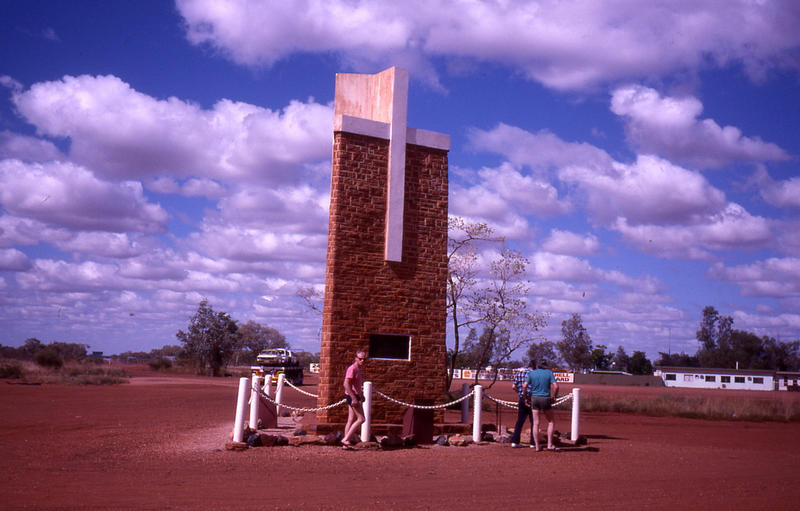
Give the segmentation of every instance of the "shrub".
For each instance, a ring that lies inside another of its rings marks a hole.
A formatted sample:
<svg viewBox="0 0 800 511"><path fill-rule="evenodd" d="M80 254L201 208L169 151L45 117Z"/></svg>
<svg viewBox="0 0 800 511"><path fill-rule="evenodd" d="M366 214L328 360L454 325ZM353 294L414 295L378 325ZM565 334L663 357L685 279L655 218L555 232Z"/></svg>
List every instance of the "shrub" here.
<svg viewBox="0 0 800 511"><path fill-rule="evenodd" d="M580 402L581 411L596 412L630 413L654 416L671 416L712 420L778 421L793 422L800 420L800 401L786 399L782 396L774 394L770 396L747 398L720 395L715 397L703 396L686 396L664 395L653 398L586 396Z"/></svg>
<svg viewBox="0 0 800 511"><path fill-rule="evenodd" d="M0 365L0 379L23 379L24 373L22 367L17 363L10 363L8 364Z"/></svg>
<svg viewBox="0 0 800 511"><path fill-rule="evenodd" d="M60 369L64 364L63 360L56 351L49 349L45 349L35 353L34 360L39 366L55 369Z"/></svg>
<svg viewBox="0 0 800 511"><path fill-rule="evenodd" d="M148 364L152 370L156 370L156 371L169 369L172 368L172 364L171 360L163 357L149 362Z"/></svg>

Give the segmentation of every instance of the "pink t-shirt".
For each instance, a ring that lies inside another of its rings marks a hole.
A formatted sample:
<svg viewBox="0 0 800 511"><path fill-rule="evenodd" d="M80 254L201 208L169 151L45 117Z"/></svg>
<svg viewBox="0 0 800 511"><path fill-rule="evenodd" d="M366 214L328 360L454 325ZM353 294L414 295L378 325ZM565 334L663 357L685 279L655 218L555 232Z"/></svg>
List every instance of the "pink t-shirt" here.
<svg viewBox="0 0 800 511"><path fill-rule="evenodd" d="M348 367L346 372L345 379L349 378L351 383L351 389L354 394L361 395L362 391L362 384L363 384L360 367L355 363Z"/></svg>

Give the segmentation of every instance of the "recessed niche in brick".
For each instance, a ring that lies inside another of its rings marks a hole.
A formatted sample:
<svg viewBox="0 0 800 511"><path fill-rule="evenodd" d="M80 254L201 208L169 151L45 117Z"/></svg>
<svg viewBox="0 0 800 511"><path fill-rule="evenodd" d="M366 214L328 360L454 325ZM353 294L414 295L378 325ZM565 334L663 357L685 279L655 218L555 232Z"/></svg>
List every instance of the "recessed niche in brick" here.
<svg viewBox="0 0 800 511"><path fill-rule="evenodd" d="M376 334L369 334L369 358L401 360L410 360L410 336L406 335Z"/></svg>

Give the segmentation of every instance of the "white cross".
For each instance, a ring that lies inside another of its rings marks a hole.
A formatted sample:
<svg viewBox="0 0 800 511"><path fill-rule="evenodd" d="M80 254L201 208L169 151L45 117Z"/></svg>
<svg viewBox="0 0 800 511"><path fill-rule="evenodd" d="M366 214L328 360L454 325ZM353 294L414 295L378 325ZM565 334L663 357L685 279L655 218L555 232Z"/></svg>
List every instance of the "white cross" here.
<svg viewBox="0 0 800 511"><path fill-rule="evenodd" d="M390 261L402 261L405 171L405 158L407 135L408 70L393 67L375 75L357 74L337 74L334 107L335 124L334 129L343 129L343 124L349 120L366 119L388 124L389 151L387 200L384 259Z"/></svg>

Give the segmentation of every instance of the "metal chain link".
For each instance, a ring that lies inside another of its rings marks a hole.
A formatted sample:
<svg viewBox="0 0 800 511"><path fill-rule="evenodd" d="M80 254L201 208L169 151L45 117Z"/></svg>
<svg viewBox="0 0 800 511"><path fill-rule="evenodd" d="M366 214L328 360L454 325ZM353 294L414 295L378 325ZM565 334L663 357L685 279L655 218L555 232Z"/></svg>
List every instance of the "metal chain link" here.
<svg viewBox="0 0 800 511"><path fill-rule="evenodd" d="M458 399L451 402L438 405L416 405L403 402L386 395L374 388L374 392L385 399L405 407L430 410L444 408L452 405L457 404L473 395L474 394L474 390Z"/></svg>
<svg viewBox="0 0 800 511"><path fill-rule="evenodd" d="M553 403L553 406L557 406L565 402L570 400L574 397L572 393L570 393L563 396L559 397L556 398Z"/></svg>
<svg viewBox="0 0 800 511"><path fill-rule="evenodd" d="M404 402L393 398L374 388L374 392L385 399L399 405L411 408L430 410L445 408L457 404L474 395L474 389L469 393L451 402L437 405L416 405ZM279 403L274 400L260 388L253 387L259 394L273 404L296 411L308 412L324 410L330 409L345 403L347 399L343 399L339 401L323 407L311 408L301 408ZM518 409L518 403L499 399L484 393L485 397L498 404L511 408ZM554 399L553 406L558 406L574 397L571 393ZM317 397L319 396L303 391L285 380L284 383L288 383L293 388L311 397Z"/></svg>
<svg viewBox="0 0 800 511"><path fill-rule="evenodd" d="M507 401L501 400L484 393L484 396L494 402L507 407L517 409L518 407L518 403Z"/></svg>
<svg viewBox="0 0 800 511"><path fill-rule="evenodd" d="M281 403L278 403L274 400L261 389L253 387L259 394L261 396L267 399L271 403L277 406L284 407L291 410L303 412L310 412L330 409L343 404L346 402L346 399L342 399L342 400L323 407L311 408L305 408L295 407Z"/></svg>
<svg viewBox="0 0 800 511"><path fill-rule="evenodd" d="M293 384L289 381L285 379L284 378L284 383L289 385L291 387L297 391L310 397L314 397L315 398L320 397L316 394L314 394L303 390Z"/></svg>
<svg viewBox="0 0 800 511"><path fill-rule="evenodd" d="M485 393L484 396L493 401L501 405L506 406L510 408L518 409L519 407L518 403L498 399L491 396ZM571 393L560 397L555 398L551 406L557 406L573 398L573 396Z"/></svg>

